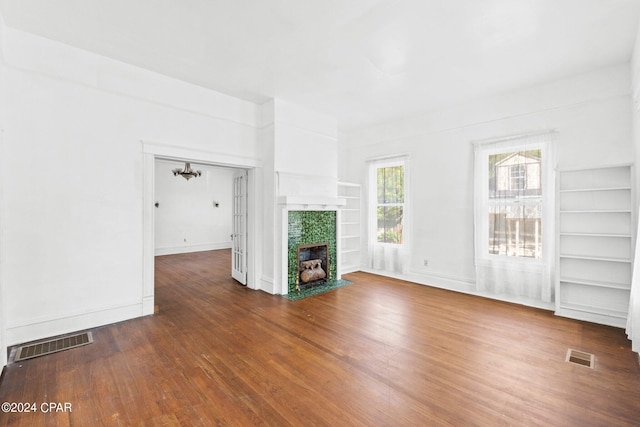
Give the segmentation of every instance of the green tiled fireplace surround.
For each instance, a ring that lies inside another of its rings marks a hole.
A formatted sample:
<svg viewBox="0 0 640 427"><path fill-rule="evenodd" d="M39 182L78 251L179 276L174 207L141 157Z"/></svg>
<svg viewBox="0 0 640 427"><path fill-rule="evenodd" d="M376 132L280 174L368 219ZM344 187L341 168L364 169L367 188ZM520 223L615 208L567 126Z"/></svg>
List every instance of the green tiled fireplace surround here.
<svg viewBox="0 0 640 427"><path fill-rule="evenodd" d="M335 279L337 274L336 225L336 211L306 211L288 211L288 291L290 294L295 292L297 271L298 267L297 250L298 246L319 243L327 242L329 249L329 262L330 278Z"/></svg>

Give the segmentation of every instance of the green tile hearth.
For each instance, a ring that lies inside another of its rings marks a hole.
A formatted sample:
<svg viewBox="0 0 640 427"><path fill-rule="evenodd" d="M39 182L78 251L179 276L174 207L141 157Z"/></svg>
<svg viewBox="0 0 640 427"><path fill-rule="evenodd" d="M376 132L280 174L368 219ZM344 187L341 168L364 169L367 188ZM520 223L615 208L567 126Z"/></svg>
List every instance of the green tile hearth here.
<svg viewBox="0 0 640 427"><path fill-rule="evenodd" d="M336 280L329 280L326 284L322 285L314 286L310 288L301 290L297 290L289 291L289 294L281 296L287 299L293 301L299 300L316 295L328 292L341 287L352 284L352 282L345 280L340 279Z"/></svg>

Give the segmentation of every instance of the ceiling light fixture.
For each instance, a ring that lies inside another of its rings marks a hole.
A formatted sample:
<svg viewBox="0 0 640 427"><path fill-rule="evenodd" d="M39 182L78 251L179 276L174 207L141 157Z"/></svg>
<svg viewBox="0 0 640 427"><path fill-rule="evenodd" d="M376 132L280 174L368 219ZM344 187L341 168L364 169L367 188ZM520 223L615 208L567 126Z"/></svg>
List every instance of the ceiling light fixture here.
<svg viewBox="0 0 640 427"><path fill-rule="evenodd" d="M187 180L188 180L193 177L198 177L202 175L201 171L197 170L195 171L191 169L191 167L190 163L186 162L185 165L184 170L179 168L173 169L172 171L175 177L176 176L181 175L181 176Z"/></svg>

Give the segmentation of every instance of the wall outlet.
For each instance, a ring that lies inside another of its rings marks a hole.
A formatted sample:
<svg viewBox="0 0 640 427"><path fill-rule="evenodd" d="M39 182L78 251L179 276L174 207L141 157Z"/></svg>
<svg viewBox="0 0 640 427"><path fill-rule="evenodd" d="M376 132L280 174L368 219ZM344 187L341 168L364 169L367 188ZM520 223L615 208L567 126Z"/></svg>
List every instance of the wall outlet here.
<svg viewBox="0 0 640 427"><path fill-rule="evenodd" d="M429 261L425 259L424 261L423 259L423 264L426 268L428 266L429 262Z"/></svg>

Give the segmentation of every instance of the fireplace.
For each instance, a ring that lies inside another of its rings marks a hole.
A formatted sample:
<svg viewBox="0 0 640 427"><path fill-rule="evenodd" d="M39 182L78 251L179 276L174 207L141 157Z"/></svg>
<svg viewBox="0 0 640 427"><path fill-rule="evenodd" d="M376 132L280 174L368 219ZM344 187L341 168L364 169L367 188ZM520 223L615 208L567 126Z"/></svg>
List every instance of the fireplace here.
<svg viewBox="0 0 640 427"><path fill-rule="evenodd" d="M325 272L326 276L323 280L330 283L338 279L337 270L337 245L336 232L337 216L336 211L304 210L290 210L286 213L288 217L287 244L287 293L298 293L305 288L309 291L320 287L321 282L316 282L309 284L300 280L301 268L301 258L300 251L302 251L302 261L311 261L321 259L321 265L313 264L305 264L302 270L313 269L319 267ZM311 253L311 247L322 246L322 249L315 249Z"/></svg>
<svg viewBox="0 0 640 427"><path fill-rule="evenodd" d="M318 285L325 284L331 277L329 255L329 246L327 242L315 243L303 245L299 245L297 249L298 271L296 279L296 290L304 289Z"/></svg>

